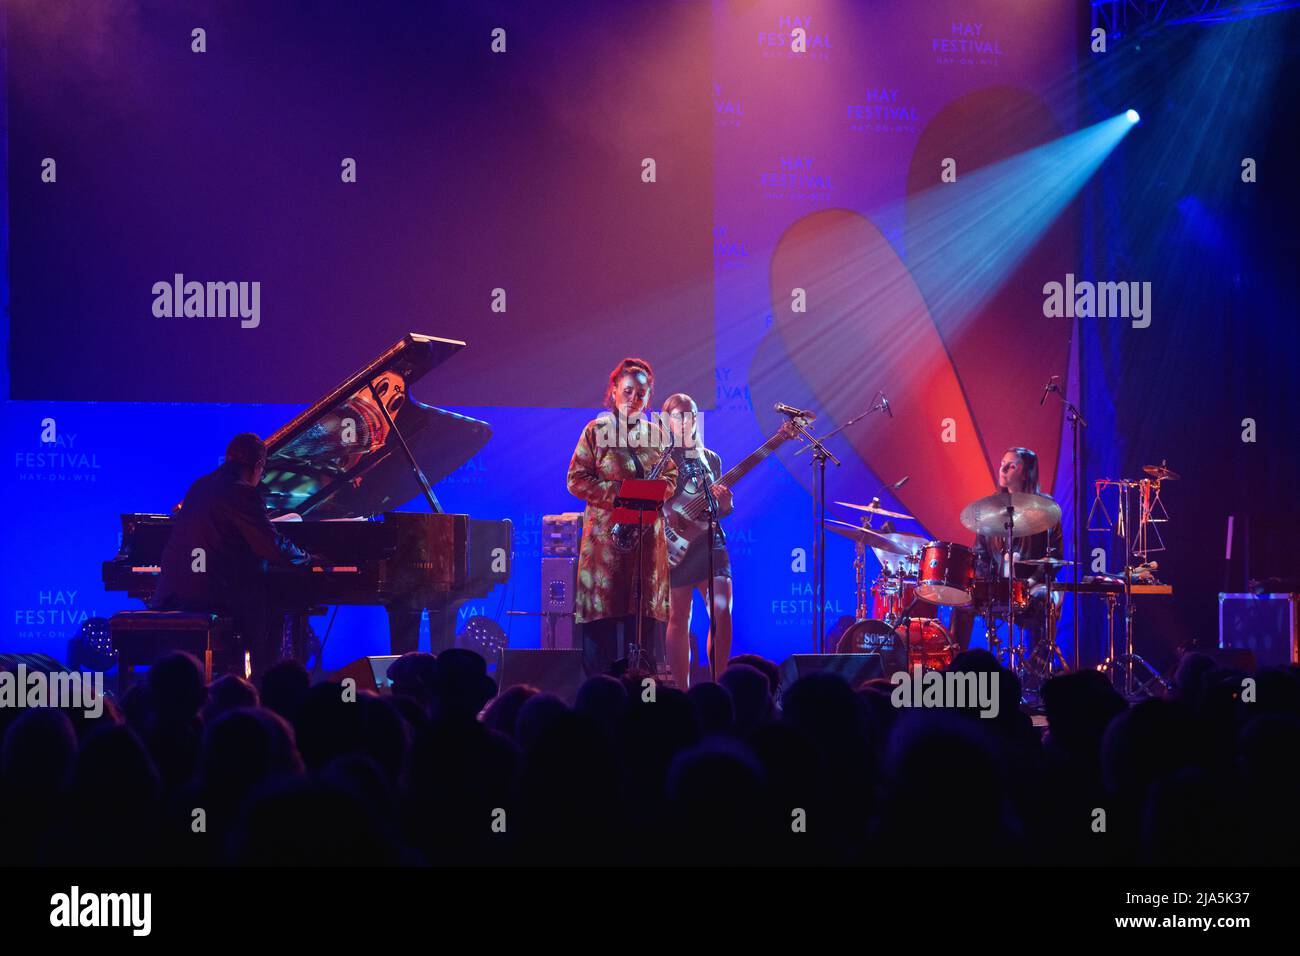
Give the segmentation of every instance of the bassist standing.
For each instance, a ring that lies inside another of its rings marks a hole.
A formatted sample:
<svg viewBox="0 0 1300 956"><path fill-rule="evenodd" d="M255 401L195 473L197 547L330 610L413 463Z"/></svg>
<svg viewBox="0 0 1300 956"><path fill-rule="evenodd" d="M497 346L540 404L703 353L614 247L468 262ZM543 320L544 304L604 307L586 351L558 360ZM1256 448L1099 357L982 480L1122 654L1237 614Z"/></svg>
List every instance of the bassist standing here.
<svg viewBox="0 0 1300 956"><path fill-rule="evenodd" d="M720 456L703 446L700 432L698 406L689 395L678 393L666 398L663 408L673 434L673 456L677 472L676 494L666 503L666 510L685 499L696 497L710 490L717 504L718 518L727 517L734 509L730 488L716 481L722 472ZM695 590L708 600L709 552L705 534L693 540L683 558L670 570L670 605L666 640L669 663L678 687L684 690L690 685L690 624ZM715 528L713 547L714 599L711 611L715 644L708 647L708 656L718 674L726 666L731 651L733 594L730 561L722 529L719 523Z"/></svg>

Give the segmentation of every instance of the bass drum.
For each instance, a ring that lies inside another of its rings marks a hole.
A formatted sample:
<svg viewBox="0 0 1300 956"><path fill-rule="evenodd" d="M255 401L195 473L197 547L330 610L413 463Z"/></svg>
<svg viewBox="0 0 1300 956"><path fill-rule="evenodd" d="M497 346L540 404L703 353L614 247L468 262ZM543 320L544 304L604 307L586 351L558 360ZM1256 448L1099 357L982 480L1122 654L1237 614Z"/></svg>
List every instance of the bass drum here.
<svg viewBox="0 0 1300 956"><path fill-rule="evenodd" d="M886 677L898 672L910 670L918 664L925 669L942 669L951 663L957 651L946 628L936 619L920 619L910 621L907 627L891 628L886 622L879 620L859 620L841 636L836 648L836 653L875 653L881 656L884 673ZM904 640L904 634L910 643L910 658L908 652L908 644Z"/></svg>

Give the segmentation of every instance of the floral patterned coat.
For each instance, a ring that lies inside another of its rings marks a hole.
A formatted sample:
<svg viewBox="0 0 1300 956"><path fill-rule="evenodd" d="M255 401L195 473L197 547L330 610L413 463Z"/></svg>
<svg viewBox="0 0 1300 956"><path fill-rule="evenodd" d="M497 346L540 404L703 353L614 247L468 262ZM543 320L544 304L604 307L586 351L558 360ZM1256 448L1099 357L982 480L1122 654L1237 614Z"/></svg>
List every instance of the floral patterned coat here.
<svg viewBox="0 0 1300 956"><path fill-rule="evenodd" d="M571 494L586 501L575 601L575 621L581 623L636 614L635 580L638 566L638 549L622 552L611 543L612 511L621 480L638 477L631 455L637 455L647 478L662 455L663 447L621 447L600 439L611 437L613 416L605 414L588 423L578 441L568 470L567 487ZM647 530L644 559L646 615L662 621L668 620L669 598L669 569L661 514L656 513L655 524ZM669 482L669 497L675 491L677 472L671 458L659 476Z"/></svg>

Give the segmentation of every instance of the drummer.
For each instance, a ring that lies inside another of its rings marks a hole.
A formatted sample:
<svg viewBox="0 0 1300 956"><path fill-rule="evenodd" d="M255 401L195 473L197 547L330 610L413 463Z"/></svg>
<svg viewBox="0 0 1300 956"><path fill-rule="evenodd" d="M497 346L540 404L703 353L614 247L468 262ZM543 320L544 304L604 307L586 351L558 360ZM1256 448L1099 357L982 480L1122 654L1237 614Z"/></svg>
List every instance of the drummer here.
<svg viewBox="0 0 1300 956"><path fill-rule="evenodd" d="M1028 632L1029 647L1035 647L1044 633L1048 575L1041 566L1018 563L1038 558L1062 556L1063 536L1059 521L1052 528L1033 535L1013 538L1011 550L1014 556L1016 578L1024 580L1030 600L1029 607L1016 614L1017 624ZM1028 448L1012 447L1004 453L999 468L997 489L1001 492L1043 494L1039 481L1039 463L1037 454ZM976 577L1006 578L1003 536L978 534L974 544ZM968 646L976 607L954 608L951 626L952 639L964 649Z"/></svg>

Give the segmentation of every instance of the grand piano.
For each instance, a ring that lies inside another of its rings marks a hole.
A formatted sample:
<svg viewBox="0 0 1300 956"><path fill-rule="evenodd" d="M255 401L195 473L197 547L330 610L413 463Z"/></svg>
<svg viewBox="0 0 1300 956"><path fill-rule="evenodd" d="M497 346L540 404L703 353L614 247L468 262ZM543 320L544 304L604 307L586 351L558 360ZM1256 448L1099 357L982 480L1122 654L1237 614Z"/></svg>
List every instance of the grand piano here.
<svg viewBox="0 0 1300 956"><path fill-rule="evenodd" d="M276 609L286 615L286 647L304 656L308 617L332 605L382 605L387 608L394 650L414 649L422 610L428 609L433 650L453 646L459 607L508 580L513 557L511 521L484 520L444 512L432 487L469 460L487 443L492 431L485 422L419 403L410 395L413 384L466 345L461 342L411 332L267 439L268 459L259 487L277 529L320 560L310 567L270 570L269 588ZM154 593L162 552L171 530L171 516L163 514L123 513L120 552L102 566L106 591L122 591L147 602ZM417 498L424 498L429 513L393 511Z"/></svg>

